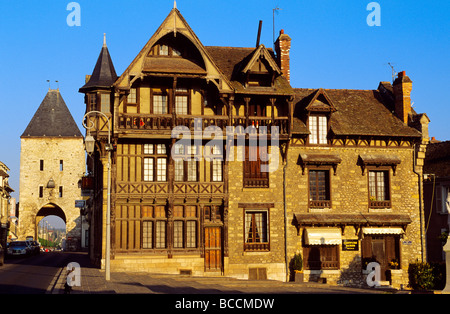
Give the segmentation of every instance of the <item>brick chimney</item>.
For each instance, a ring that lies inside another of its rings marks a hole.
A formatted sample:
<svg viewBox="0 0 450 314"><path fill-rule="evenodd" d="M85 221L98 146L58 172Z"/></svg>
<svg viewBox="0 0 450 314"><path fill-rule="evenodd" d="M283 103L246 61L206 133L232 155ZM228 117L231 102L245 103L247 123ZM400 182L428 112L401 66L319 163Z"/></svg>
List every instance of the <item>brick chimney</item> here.
<svg viewBox="0 0 450 314"><path fill-rule="evenodd" d="M409 77L405 74L405 70L397 74L398 75L393 84L393 90L395 102L395 113L406 125L408 122L408 118L411 111L411 96L410 98L412 87L412 82Z"/></svg>
<svg viewBox="0 0 450 314"><path fill-rule="evenodd" d="M277 61L280 68L282 72L282 74L290 83L290 56L291 38L286 34L284 34L284 30L280 30L280 34L275 43L275 48L277 57Z"/></svg>

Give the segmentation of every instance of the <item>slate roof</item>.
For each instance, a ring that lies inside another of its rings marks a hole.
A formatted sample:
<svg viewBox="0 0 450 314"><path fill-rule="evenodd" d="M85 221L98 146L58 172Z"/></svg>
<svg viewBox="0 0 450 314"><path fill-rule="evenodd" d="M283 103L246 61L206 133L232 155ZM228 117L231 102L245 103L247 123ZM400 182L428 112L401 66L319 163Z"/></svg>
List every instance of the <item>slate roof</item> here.
<svg viewBox="0 0 450 314"><path fill-rule="evenodd" d="M389 110L393 105L388 99L380 90L362 90L340 89L325 89L323 90L331 101L336 110L331 114L330 123L331 130L334 134L342 136L381 136L420 137L420 132L413 128L407 126ZM306 124L306 114L304 110L311 100L318 89L310 89L294 88L294 133L301 134L309 134Z"/></svg>
<svg viewBox="0 0 450 314"><path fill-rule="evenodd" d="M206 46L205 48L211 56L213 60L222 72L232 84L236 93L257 94L274 94L283 95L292 94L293 90L286 78L280 75L277 76L274 82L274 87L251 87L245 88L243 84L243 79L241 71L245 68L258 48L236 47ZM275 61L276 59L272 49L266 49Z"/></svg>
<svg viewBox="0 0 450 314"><path fill-rule="evenodd" d="M88 82L84 86L79 89L79 92L84 93L92 89L103 88L110 88L117 78L117 76L112 60L110 56L109 51L105 43L104 43L91 76Z"/></svg>
<svg viewBox="0 0 450 314"><path fill-rule="evenodd" d="M82 137L82 134L74 120L61 95L59 90L53 90L49 89L49 90L27 127L21 136L21 138L34 137Z"/></svg>

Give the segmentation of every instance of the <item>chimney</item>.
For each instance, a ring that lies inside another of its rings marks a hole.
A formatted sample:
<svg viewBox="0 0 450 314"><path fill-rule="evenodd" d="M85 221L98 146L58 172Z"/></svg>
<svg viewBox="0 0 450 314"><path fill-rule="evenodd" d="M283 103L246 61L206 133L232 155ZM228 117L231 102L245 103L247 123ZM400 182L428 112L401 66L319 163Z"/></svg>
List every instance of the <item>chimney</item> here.
<svg viewBox="0 0 450 314"><path fill-rule="evenodd" d="M275 43L275 47L277 58L278 64L282 72L282 74L288 81L290 84L290 55L289 55L291 44L291 38L286 34L284 34L284 30L280 30L280 34Z"/></svg>
<svg viewBox="0 0 450 314"><path fill-rule="evenodd" d="M395 113L406 125L408 122L408 118L411 111L411 96L410 98L412 87L412 82L409 77L405 74L405 70L397 74L399 75L393 84L393 90L395 102Z"/></svg>

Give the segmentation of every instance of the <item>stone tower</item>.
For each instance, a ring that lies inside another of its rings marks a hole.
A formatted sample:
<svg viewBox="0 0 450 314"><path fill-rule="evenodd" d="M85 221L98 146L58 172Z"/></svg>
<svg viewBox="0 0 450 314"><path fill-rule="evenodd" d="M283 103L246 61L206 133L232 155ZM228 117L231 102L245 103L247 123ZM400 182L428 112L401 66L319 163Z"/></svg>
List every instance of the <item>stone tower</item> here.
<svg viewBox="0 0 450 314"><path fill-rule="evenodd" d="M21 142L19 210L20 238L28 236L38 237L37 227L41 219L49 215L57 215L65 221L67 234L66 249L80 249L83 234L80 209L75 207L75 200L81 199L81 191L78 183L85 172L85 157L83 143L83 137L71 114L58 90L49 90L21 137Z"/></svg>

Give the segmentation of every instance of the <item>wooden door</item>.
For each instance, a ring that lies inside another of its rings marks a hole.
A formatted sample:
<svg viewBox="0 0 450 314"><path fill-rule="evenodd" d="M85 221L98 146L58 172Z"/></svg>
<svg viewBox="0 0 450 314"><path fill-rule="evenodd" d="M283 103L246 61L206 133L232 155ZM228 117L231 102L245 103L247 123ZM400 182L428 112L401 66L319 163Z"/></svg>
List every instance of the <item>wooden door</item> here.
<svg viewBox="0 0 450 314"><path fill-rule="evenodd" d="M378 263L380 264L381 276L380 280L384 281L386 280L386 276L387 264L385 248L385 239L383 238L378 238L374 237L372 240L372 250L373 256Z"/></svg>
<svg viewBox="0 0 450 314"><path fill-rule="evenodd" d="M222 265L222 247L221 242L222 244L221 233L221 227L205 227L204 231L205 233L205 271L221 271Z"/></svg>

